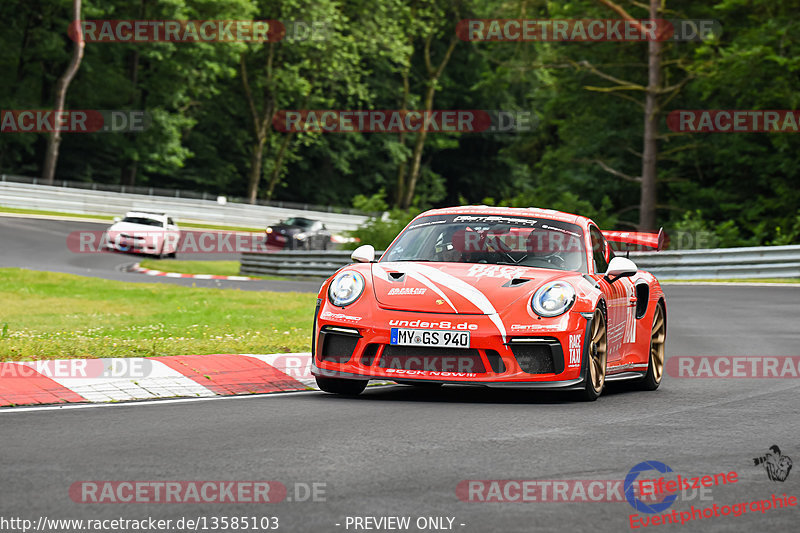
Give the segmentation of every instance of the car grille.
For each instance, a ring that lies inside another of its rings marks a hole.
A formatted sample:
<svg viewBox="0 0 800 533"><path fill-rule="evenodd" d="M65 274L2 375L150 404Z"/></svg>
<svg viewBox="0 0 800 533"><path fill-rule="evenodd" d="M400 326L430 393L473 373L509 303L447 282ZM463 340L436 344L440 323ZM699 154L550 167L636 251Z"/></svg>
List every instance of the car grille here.
<svg viewBox="0 0 800 533"><path fill-rule="evenodd" d="M460 372L485 373L485 367L477 349L440 348L386 345L378 365L383 368L448 372Z"/></svg>

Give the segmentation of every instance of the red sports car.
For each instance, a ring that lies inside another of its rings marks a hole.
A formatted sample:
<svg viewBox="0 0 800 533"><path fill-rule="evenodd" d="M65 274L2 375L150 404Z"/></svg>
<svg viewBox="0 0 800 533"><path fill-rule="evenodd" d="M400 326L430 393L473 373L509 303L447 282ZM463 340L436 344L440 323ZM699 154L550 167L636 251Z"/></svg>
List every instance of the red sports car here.
<svg viewBox="0 0 800 533"><path fill-rule="evenodd" d="M666 302L660 284L652 274L639 270L629 258L616 256L608 241L661 249L663 233L603 232L588 218L551 210L466 206L427 211L412 220L376 262L374 249L367 244L352 252L354 264L344 267L322 285L315 310L312 371L322 391L351 395L362 393L371 378L415 385L452 384L578 391L584 400L597 400L608 381L632 380L643 390L656 390L663 373L666 327Z"/></svg>

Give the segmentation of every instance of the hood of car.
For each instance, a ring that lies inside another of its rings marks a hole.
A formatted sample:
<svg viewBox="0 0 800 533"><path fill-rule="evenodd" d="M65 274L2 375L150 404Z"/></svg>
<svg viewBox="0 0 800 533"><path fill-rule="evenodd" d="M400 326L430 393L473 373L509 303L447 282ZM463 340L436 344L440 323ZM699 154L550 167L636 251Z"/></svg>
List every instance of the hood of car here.
<svg viewBox="0 0 800 533"><path fill-rule="evenodd" d="M488 314L501 313L519 299L528 297L543 284L553 280L575 275L574 272L517 266L502 265L436 262L388 262L372 264L372 283L376 300L382 308L423 312L470 314Z"/></svg>
<svg viewBox="0 0 800 533"><path fill-rule="evenodd" d="M125 222L118 222L109 227L108 232L135 232L139 233L146 232L163 232L165 228L155 226Z"/></svg>

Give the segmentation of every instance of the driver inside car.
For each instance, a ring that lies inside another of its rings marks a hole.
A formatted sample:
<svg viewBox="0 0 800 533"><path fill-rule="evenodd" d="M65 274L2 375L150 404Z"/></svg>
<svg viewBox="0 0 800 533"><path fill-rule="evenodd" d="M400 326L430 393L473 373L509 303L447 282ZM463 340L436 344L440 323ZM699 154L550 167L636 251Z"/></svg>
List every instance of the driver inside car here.
<svg viewBox="0 0 800 533"><path fill-rule="evenodd" d="M436 260L444 262L461 262L463 259L463 255L453 243L453 236L455 232L448 235L442 235L435 245Z"/></svg>

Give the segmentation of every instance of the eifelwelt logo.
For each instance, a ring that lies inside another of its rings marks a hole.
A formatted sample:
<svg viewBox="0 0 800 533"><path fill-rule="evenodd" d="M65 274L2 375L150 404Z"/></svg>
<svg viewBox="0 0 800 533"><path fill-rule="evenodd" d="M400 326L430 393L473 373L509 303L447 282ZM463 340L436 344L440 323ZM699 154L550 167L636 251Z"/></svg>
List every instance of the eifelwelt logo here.
<svg viewBox="0 0 800 533"><path fill-rule="evenodd" d="M665 497L661 502L653 503L647 503L643 501L636 496L636 481L640 474L647 471L654 470L662 474L673 471L670 467L663 463L658 461L647 461L635 465L628 473L624 481L624 490L625 496L629 504L635 509L640 512L651 514L659 513L669 508L677 499L677 494L672 494Z"/></svg>

